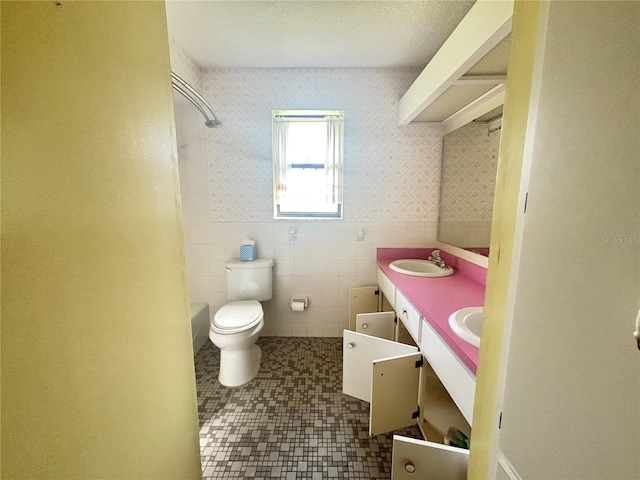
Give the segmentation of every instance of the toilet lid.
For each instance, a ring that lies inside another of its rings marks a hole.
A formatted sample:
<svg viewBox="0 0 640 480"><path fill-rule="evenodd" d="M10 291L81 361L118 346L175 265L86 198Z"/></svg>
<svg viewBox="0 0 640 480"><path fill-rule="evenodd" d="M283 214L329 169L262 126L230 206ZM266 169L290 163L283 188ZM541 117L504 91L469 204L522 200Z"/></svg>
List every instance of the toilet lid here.
<svg viewBox="0 0 640 480"><path fill-rule="evenodd" d="M225 330L236 330L250 327L259 322L264 314L260 302L253 300L245 300L243 301L237 301L229 302L216 312L214 319L214 324L217 328Z"/></svg>

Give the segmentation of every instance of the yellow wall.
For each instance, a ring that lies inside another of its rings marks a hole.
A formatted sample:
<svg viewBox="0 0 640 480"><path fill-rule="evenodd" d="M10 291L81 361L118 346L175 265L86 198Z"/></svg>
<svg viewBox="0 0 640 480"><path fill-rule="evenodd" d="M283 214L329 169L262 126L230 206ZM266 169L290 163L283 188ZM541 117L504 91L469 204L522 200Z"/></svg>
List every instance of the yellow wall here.
<svg viewBox="0 0 640 480"><path fill-rule="evenodd" d="M63 2L60 8L53 2L2 2L2 323L2 478L104 478L113 479L200 478L197 412L184 259L165 11L163 2Z"/></svg>
<svg viewBox="0 0 640 480"><path fill-rule="evenodd" d="M485 322L479 360L474 412L473 435L471 446L468 478L481 480L488 478L491 448L498 417L497 405L503 335L512 262L515 230L527 124L540 11L540 2L517 0L514 7L512 38L498 167L490 252L484 314Z"/></svg>

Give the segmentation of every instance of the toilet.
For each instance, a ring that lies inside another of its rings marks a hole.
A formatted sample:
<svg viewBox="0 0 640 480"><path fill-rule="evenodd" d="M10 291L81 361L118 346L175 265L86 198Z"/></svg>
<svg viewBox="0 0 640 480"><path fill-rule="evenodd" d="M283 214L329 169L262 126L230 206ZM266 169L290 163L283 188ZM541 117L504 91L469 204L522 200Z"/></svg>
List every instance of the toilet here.
<svg viewBox="0 0 640 480"><path fill-rule="evenodd" d="M253 261L244 261L236 260L225 263L227 282L227 303L216 312L210 324L209 339L221 351L219 382L226 387L240 386L255 378L259 370L261 361L261 348L255 344L264 325L264 315L261 302L272 298L272 281L273 259L257 259Z"/></svg>

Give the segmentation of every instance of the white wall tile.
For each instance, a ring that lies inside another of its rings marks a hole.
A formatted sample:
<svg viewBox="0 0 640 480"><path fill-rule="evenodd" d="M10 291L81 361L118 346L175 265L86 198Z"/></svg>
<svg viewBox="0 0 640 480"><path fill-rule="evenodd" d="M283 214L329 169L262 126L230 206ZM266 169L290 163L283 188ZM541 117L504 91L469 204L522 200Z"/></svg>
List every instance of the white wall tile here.
<svg viewBox="0 0 640 480"><path fill-rule="evenodd" d="M369 276L356 276L356 279L355 286L358 287L372 286L377 285L377 275L373 275Z"/></svg>
<svg viewBox="0 0 640 480"><path fill-rule="evenodd" d="M356 263L356 276L364 276L375 277L377 272L377 262L358 260Z"/></svg>
<svg viewBox="0 0 640 480"><path fill-rule="evenodd" d="M323 335L323 328L321 324L310 323L307 327L307 333L309 337L322 337Z"/></svg>
<svg viewBox="0 0 640 480"><path fill-rule="evenodd" d="M342 330L348 327L343 325L339 323L327 323L322 325L322 337L338 337L342 336Z"/></svg>
<svg viewBox="0 0 640 480"><path fill-rule="evenodd" d="M291 328L291 336L296 337L305 337L309 336L309 331L308 324L304 323L300 324L293 324Z"/></svg>
<svg viewBox="0 0 640 480"><path fill-rule="evenodd" d="M339 276L356 276L356 260L339 260Z"/></svg>
<svg viewBox="0 0 640 480"><path fill-rule="evenodd" d="M335 288L334 283L338 277L337 275L333 276L329 275L325 275L321 276L319 275L317 276L311 276L307 277L307 289L310 293L317 292L323 292Z"/></svg>
<svg viewBox="0 0 640 480"><path fill-rule="evenodd" d="M292 327L291 323L282 323L280 322L276 324L276 336L287 337L293 336L292 335Z"/></svg>
<svg viewBox="0 0 640 480"><path fill-rule="evenodd" d="M341 295L339 291L327 291L323 293L324 301L324 305L328 307L341 307Z"/></svg>

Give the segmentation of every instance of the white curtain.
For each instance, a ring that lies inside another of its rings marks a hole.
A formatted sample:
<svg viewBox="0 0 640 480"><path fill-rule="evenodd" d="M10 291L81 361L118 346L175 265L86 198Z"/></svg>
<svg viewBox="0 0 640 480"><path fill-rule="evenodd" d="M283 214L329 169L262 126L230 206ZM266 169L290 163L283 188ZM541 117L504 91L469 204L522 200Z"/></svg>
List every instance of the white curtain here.
<svg viewBox="0 0 640 480"><path fill-rule="evenodd" d="M342 179L343 163L343 136L344 124L342 116L326 116L325 119L327 127L327 139L325 171L327 203L336 204L342 204L343 183Z"/></svg>
<svg viewBox="0 0 640 480"><path fill-rule="evenodd" d="M289 122L285 117L275 117L273 123L273 144L274 170L274 196L276 204L280 202L286 191L287 185L287 178L286 150Z"/></svg>

